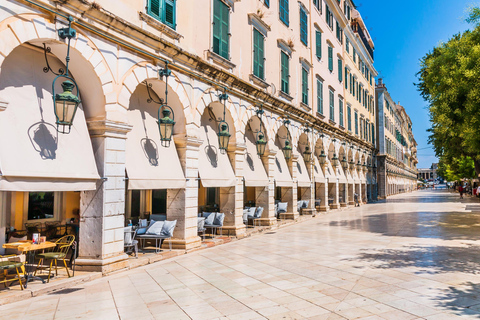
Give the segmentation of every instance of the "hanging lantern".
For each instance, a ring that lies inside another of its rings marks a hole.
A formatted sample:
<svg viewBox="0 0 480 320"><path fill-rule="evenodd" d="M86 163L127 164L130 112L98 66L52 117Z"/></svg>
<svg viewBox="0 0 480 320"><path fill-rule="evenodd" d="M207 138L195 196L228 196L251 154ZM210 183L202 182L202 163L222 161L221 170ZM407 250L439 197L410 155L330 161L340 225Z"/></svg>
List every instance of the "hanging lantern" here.
<svg viewBox="0 0 480 320"><path fill-rule="evenodd" d="M264 138L264 137L263 133L259 132L258 134L258 138L256 142L256 145L257 153L259 156L263 156L264 154L267 142Z"/></svg>
<svg viewBox="0 0 480 320"><path fill-rule="evenodd" d="M288 161L290 158L291 160L292 150L292 145L291 147L290 142L288 139L285 141L285 145L282 150L284 154L285 159Z"/></svg>
<svg viewBox="0 0 480 320"><path fill-rule="evenodd" d="M345 155L341 161L341 165L344 171L346 171L348 168L348 160L347 162Z"/></svg>
<svg viewBox="0 0 480 320"><path fill-rule="evenodd" d="M308 146L307 145L303 154L304 160L306 163L310 163L311 159L312 152L310 151L310 147Z"/></svg>
<svg viewBox="0 0 480 320"><path fill-rule="evenodd" d="M220 130L218 133L219 145L220 150L227 150L229 142L229 139L231 135L229 132L227 123L222 121L219 126Z"/></svg>
<svg viewBox="0 0 480 320"><path fill-rule="evenodd" d="M56 121L57 127L59 125L71 127L77 108L81 101L78 96L78 90L76 96L72 92L76 86L72 81L66 80L62 84L63 93L53 95L54 101ZM53 87L55 83L56 78L53 83Z"/></svg>
<svg viewBox="0 0 480 320"><path fill-rule="evenodd" d="M161 141L171 141L171 137L173 132L173 127L175 123L174 118L173 110L169 107L167 106L163 106L165 107L162 111L163 118L160 118L160 111L162 107L159 108L158 115L158 123L161 139ZM169 118L171 113L173 118Z"/></svg>
<svg viewBox="0 0 480 320"><path fill-rule="evenodd" d="M319 156L319 164L323 167L324 167L326 163L326 159L327 157L324 151L325 150L322 150L320 155Z"/></svg>
<svg viewBox="0 0 480 320"><path fill-rule="evenodd" d="M349 168L352 172L355 168L355 164L352 158L351 161L349 163Z"/></svg>
<svg viewBox="0 0 480 320"><path fill-rule="evenodd" d="M368 170L366 162L363 164L363 171L366 172Z"/></svg>
<svg viewBox="0 0 480 320"><path fill-rule="evenodd" d="M332 160L332 166L334 167L338 167L339 163L339 160L337 156L335 155L337 154L334 154Z"/></svg>
<svg viewBox="0 0 480 320"><path fill-rule="evenodd" d="M362 169L362 166L360 160L358 161L356 167L357 165L357 170L359 173Z"/></svg>

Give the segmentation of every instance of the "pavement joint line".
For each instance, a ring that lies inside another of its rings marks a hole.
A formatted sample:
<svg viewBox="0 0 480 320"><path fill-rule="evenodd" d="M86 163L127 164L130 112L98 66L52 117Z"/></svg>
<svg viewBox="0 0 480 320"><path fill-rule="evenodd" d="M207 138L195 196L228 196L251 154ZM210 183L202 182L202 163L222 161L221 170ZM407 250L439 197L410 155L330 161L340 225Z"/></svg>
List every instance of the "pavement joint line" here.
<svg viewBox="0 0 480 320"><path fill-rule="evenodd" d="M111 279L107 281L109 288L112 299L115 306L116 314L117 312L118 319L121 319L120 312L119 314L119 309L114 295L113 292L110 282L113 279Z"/></svg>

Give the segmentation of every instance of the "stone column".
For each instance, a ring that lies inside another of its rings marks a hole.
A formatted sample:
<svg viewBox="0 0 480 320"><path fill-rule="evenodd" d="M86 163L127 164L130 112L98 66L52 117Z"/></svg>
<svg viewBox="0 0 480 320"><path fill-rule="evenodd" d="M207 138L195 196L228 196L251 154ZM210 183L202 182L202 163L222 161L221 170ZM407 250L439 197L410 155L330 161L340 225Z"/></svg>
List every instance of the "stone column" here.
<svg viewBox="0 0 480 320"><path fill-rule="evenodd" d="M287 213L281 213L280 216L281 219L297 219L299 215L297 208L297 170L296 166L297 166L298 155L292 154L292 159L288 163L289 168L293 181L292 188L282 188L282 202L288 202Z"/></svg>
<svg viewBox="0 0 480 320"><path fill-rule="evenodd" d="M332 205L331 206L332 209L338 209L340 208L339 197L339 184L338 179L334 179L336 180L332 190L333 192L333 196L334 200Z"/></svg>
<svg viewBox="0 0 480 320"><path fill-rule="evenodd" d="M0 243L0 254L4 254L5 253L5 249L3 248L3 244L5 243L6 225L6 217L7 213L6 206L6 192L4 192L0 191Z"/></svg>
<svg viewBox="0 0 480 320"><path fill-rule="evenodd" d="M275 194L274 171L276 151L268 150L262 158L263 163L269 179L268 187L262 189L260 188L256 188L256 195L260 204L264 207L264 211L260 220L261 225L272 225L276 224L277 220L275 213L275 205L274 200Z"/></svg>
<svg viewBox="0 0 480 320"><path fill-rule="evenodd" d="M318 186L320 198L321 200L320 207L320 211L322 212L326 212L329 210L328 199L328 178L326 178L324 183L320 183Z"/></svg>
<svg viewBox="0 0 480 320"><path fill-rule="evenodd" d="M99 271L106 273L123 268L127 266L127 256L124 252L124 224L125 196L125 157L126 135L132 128L127 124L105 120L87 122L90 134L97 167L102 180L97 182L97 189L93 191L82 191L80 199L79 255L76 261L77 266L80 270Z"/></svg>
<svg viewBox="0 0 480 320"><path fill-rule="evenodd" d="M314 168L314 159L312 158L311 162L307 163L306 164L308 174L310 178L310 187L308 191L306 192L308 192L302 200L309 200L309 203L307 208L302 209L302 214L307 215L314 215L316 214L315 203L315 189ZM311 156L314 157L314 155Z"/></svg>
<svg viewBox="0 0 480 320"><path fill-rule="evenodd" d="M353 183L348 185L348 205L353 205L355 204L354 199L354 195L355 183Z"/></svg>
<svg viewBox="0 0 480 320"><path fill-rule="evenodd" d="M172 241L173 248L187 250L201 246L201 239L198 235L197 225L198 207L198 163L199 151L202 141L192 137L179 137L175 136L174 139L182 169L184 170L186 181L186 188L176 195L178 199L169 198L175 196L174 192L167 192L168 201L167 206L169 220L173 219L177 219L177 223ZM167 246L168 242L163 244Z"/></svg>
<svg viewBox="0 0 480 320"><path fill-rule="evenodd" d="M220 188L220 212L225 213L225 218L223 230L238 237L243 237L246 232L246 227L243 221L243 203L244 194L243 176L244 178L243 169L245 161L246 145L238 143L236 146L232 145L232 149L227 152L233 167L236 179L235 186L228 188Z"/></svg>

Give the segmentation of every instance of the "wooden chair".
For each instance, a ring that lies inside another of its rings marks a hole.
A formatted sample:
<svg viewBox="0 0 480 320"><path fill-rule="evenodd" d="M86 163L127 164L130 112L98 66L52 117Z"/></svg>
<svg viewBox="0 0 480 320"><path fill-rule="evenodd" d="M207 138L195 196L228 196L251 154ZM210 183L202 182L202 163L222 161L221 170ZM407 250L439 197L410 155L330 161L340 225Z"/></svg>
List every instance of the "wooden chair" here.
<svg viewBox="0 0 480 320"><path fill-rule="evenodd" d="M64 266L59 268L65 268L67 272L68 278L70 275L65 258L66 259L67 255L73 244L76 238L72 235L66 235L56 241L56 246L55 251L48 252L37 254L37 258L40 259L35 272L34 277L37 271L44 260L50 260L49 273L47 282L49 282L51 274L52 265L55 260L55 273L58 277L58 268L57 261L62 259Z"/></svg>
<svg viewBox="0 0 480 320"><path fill-rule="evenodd" d="M24 288L22 283L21 274L25 273L22 269L25 263L20 260L18 255L8 255L6 256L0 256L0 271L3 271L3 278L0 282L0 283L4 283L6 289L8 287L7 283L10 282L18 280L22 291ZM15 269L17 277L10 278L9 280L8 276L8 271L12 269ZM19 272L19 268L23 271ZM11 260L14 258L16 260Z"/></svg>

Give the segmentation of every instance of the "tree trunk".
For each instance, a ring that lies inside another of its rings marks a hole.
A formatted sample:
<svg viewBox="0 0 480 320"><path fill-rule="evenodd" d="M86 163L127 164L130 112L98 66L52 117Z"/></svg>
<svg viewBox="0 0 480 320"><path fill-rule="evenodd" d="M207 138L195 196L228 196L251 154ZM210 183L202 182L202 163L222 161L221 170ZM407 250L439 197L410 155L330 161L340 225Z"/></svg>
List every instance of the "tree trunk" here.
<svg viewBox="0 0 480 320"><path fill-rule="evenodd" d="M474 165L477 179L480 175L480 160L476 160L475 158L474 163Z"/></svg>

